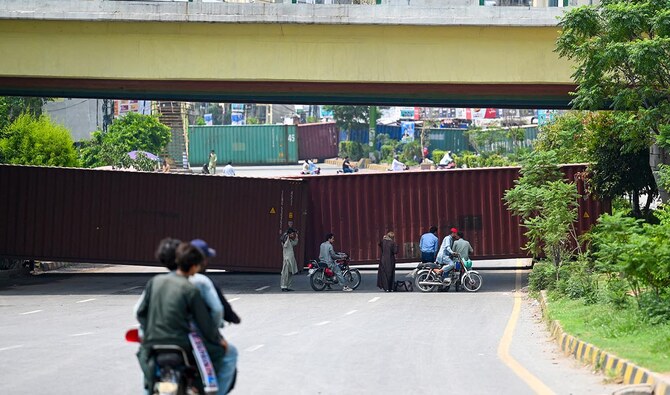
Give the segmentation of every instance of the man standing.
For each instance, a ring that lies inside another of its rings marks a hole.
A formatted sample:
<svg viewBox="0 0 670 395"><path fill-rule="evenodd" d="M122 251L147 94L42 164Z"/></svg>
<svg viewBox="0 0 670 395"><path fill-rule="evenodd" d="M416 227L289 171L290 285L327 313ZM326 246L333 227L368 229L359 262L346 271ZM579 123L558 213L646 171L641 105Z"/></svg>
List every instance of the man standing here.
<svg viewBox="0 0 670 395"><path fill-rule="evenodd" d="M330 269L334 271L339 281L343 286L342 290L346 292L354 291L353 289L347 286L344 278L339 267L340 266L335 263L335 259L341 259L343 255L335 253L332 245L335 239L333 233L326 234L326 240L320 246L320 250L319 261L326 263Z"/></svg>
<svg viewBox="0 0 670 395"><path fill-rule="evenodd" d="M210 155L209 153L208 170L209 174L216 174L216 171L217 157L214 150L211 150Z"/></svg>
<svg viewBox="0 0 670 395"><path fill-rule="evenodd" d="M292 228L288 228L287 232L281 238L283 249L283 264L281 272L281 279L280 284L282 292L295 291L291 288L293 280L293 275L297 273L298 269L294 253L294 248L298 243L297 231Z"/></svg>
<svg viewBox="0 0 670 395"><path fill-rule="evenodd" d="M458 232L458 240L454 241L452 249L455 253L459 254L460 257L463 263L465 260L469 259L469 253L473 253L473 248L469 242L462 237L464 236L463 232Z"/></svg>
<svg viewBox="0 0 670 395"><path fill-rule="evenodd" d="M439 240L436 235L437 235L437 226L432 226L428 232L422 235L420 239L421 261L422 263L431 262L429 263L435 262L436 255L438 248Z"/></svg>
<svg viewBox="0 0 670 395"><path fill-rule="evenodd" d="M225 177L226 176L234 176L236 175L234 169L232 165L232 161L229 161L226 166L225 165L223 172Z"/></svg>

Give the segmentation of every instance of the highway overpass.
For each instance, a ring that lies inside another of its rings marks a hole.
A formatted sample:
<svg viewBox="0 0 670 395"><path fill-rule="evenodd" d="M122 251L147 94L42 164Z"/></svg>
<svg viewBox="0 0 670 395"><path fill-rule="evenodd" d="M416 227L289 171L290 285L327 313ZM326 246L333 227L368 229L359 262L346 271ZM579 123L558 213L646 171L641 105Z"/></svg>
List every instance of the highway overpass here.
<svg viewBox="0 0 670 395"><path fill-rule="evenodd" d="M384 104L392 105L533 107L538 108L566 108L573 88L570 62L559 58L553 50L558 33L557 22L564 8L543 8L458 6L392 6L202 3L54 0L4 0L0 12L0 95L193 100L236 102Z"/></svg>

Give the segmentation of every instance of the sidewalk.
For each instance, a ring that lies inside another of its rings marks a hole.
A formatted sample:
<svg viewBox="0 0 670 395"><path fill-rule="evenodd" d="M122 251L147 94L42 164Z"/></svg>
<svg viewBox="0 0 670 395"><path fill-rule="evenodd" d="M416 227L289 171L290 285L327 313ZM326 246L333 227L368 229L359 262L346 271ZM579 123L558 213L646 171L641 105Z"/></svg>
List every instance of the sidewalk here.
<svg viewBox="0 0 670 395"><path fill-rule="evenodd" d="M513 258L511 259L487 260L473 260L473 265L472 270L503 270L524 269L528 269L532 267L532 258ZM396 270L412 270L417 267L420 262L405 263L396 263ZM353 267L363 270L377 270L378 264L367 264L365 265L350 265Z"/></svg>

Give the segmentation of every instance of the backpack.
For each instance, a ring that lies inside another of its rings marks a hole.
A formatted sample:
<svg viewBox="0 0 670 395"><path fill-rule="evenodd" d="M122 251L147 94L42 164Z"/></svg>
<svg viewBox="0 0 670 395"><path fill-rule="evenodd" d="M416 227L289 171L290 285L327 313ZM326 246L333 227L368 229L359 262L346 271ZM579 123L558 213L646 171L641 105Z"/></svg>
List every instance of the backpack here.
<svg viewBox="0 0 670 395"><path fill-rule="evenodd" d="M208 165L209 164L205 163L202 168L202 173L205 174L209 174L208 167Z"/></svg>

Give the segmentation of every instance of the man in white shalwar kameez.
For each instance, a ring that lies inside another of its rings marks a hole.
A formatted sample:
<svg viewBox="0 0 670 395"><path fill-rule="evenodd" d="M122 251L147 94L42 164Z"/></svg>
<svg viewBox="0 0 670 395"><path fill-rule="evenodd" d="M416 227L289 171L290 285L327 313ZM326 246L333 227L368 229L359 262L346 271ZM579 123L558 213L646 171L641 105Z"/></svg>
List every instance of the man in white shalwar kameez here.
<svg viewBox="0 0 670 395"><path fill-rule="evenodd" d="M297 273L298 269L294 253L294 248L298 243L297 231L293 228L289 228L284 236L282 236L283 254L283 264L281 274L281 280L280 284L282 292L295 291L291 288L293 281L293 275Z"/></svg>

